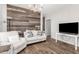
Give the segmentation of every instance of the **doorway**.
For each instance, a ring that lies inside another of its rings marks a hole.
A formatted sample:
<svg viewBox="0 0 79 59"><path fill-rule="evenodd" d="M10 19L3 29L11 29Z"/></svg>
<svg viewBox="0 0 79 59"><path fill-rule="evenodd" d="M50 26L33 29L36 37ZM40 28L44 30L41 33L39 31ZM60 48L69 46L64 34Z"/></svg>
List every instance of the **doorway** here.
<svg viewBox="0 0 79 59"><path fill-rule="evenodd" d="M51 36L51 19L46 19L45 27L45 31L47 36Z"/></svg>

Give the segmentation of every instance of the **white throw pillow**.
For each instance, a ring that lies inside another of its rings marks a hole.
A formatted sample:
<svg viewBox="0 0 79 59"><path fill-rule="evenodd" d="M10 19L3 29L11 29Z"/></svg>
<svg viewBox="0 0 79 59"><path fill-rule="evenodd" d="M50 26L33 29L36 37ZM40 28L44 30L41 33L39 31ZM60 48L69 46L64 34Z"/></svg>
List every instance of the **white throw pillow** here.
<svg viewBox="0 0 79 59"><path fill-rule="evenodd" d="M38 36L42 36L43 32L42 31L38 31L37 34Z"/></svg>
<svg viewBox="0 0 79 59"><path fill-rule="evenodd" d="M36 36L38 31L34 30L32 30L33 35Z"/></svg>
<svg viewBox="0 0 79 59"><path fill-rule="evenodd" d="M16 36L12 36L8 37L10 43L13 43L19 41L19 39L18 35L14 35Z"/></svg>

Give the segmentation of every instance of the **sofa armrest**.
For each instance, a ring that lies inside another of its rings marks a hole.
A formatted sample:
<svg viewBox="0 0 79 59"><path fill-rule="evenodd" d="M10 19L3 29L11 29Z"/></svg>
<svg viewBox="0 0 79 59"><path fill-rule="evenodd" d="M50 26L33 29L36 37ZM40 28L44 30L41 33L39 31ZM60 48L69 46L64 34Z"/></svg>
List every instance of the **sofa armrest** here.
<svg viewBox="0 0 79 59"><path fill-rule="evenodd" d="M12 43L10 49L8 52L9 54L13 54L14 52L14 48Z"/></svg>
<svg viewBox="0 0 79 59"><path fill-rule="evenodd" d="M12 44L8 43L1 45L2 46L2 48L0 48L0 49L3 49L4 52L1 52L1 54L12 54L13 52ZM7 48L9 49L7 50ZM1 51L1 50L0 50Z"/></svg>

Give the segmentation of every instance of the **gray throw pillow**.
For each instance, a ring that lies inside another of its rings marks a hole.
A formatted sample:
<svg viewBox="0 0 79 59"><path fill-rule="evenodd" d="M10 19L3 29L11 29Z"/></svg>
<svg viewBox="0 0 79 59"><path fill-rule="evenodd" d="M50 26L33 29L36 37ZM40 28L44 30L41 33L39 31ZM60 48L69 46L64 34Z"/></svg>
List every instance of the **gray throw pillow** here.
<svg viewBox="0 0 79 59"><path fill-rule="evenodd" d="M28 34L27 38L28 37L33 37L33 33L32 32L27 32Z"/></svg>

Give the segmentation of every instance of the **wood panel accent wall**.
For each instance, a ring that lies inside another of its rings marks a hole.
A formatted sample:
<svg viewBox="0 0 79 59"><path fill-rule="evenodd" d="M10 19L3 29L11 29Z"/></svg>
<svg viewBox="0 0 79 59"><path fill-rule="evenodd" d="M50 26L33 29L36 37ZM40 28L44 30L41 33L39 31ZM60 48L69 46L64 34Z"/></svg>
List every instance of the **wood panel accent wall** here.
<svg viewBox="0 0 79 59"><path fill-rule="evenodd" d="M7 5L7 18L8 16L7 21L7 30L10 31L19 31L24 32L26 30L40 30L40 12L36 12L31 10L19 7L18 7L11 5Z"/></svg>

